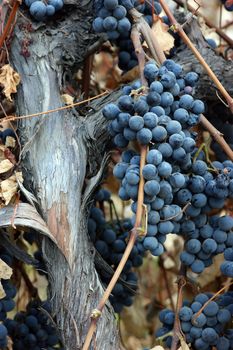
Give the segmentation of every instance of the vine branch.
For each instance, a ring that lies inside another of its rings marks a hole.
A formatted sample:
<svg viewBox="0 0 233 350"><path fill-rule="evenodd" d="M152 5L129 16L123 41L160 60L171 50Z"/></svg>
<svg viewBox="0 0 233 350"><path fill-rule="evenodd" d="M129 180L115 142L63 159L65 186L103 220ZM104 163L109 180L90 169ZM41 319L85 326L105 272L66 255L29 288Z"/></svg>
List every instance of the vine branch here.
<svg viewBox="0 0 233 350"><path fill-rule="evenodd" d="M233 40L221 29L215 26L209 19L205 17L201 14L201 15L204 19L205 23L211 28L214 28L217 34L221 37L228 43L230 47L233 47ZM194 14L194 13L200 15L199 10L195 10L193 6L188 2L187 1L185 5L183 1L184 0L174 0L178 5L183 7L186 6L187 6L188 10Z"/></svg>
<svg viewBox="0 0 233 350"><path fill-rule="evenodd" d="M131 231L129 240L127 244L126 248L121 260L104 293L102 298L99 303L96 309L93 310L91 316L91 322L82 350L88 350L94 333L95 333L97 322L102 313L102 311L116 283L119 278L133 248L138 235L143 214L144 190L144 179L142 175L142 170L146 162L147 146L141 146L140 155L141 156L140 161L140 178L138 194L138 202L136 214L136 219L134 227Z"/></svg>
<svg viewBox="0 0 233 350"><path fill-rule="evenodd" d="M200 63L206 71L209 76L221 93L226 100L231 111L232 113L233 111L233 100L232 98L223 86L217 77L196 48L190 40L187 35L184 31L182 27L176 20L174 16L171 12L168 6L165 1L166 0L159 0L160 3L164 11L168 17L171 23L174 30L177 31L185 43L191 50Z"/></svg>

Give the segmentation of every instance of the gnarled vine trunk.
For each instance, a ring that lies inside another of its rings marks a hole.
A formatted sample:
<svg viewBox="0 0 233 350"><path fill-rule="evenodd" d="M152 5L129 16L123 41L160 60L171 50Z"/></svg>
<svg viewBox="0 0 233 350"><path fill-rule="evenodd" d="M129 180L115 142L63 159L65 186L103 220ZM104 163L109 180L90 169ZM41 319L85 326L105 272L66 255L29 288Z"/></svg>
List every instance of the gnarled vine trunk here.
<svg viewBox="0 0 233 350"><path fill-rule="evenodd" d="M87 219L91 196L93 190L100 180L107 155L105 149L107 141L107 135L105 131L105 122L100 112L102 104L107 102L102 98L95 107L95 113L84 117L79 115L77 111L71 109L50 114L22 120L19 125L19 133L22 143L22 163L24 177L26 185L35 195L39 202L39 211L47 223L50 230L57 241L57 245L53 243L47 238L42 238L42 246L48 269L48 274L50 285L50 296L58 327L67 350L81 349L87 332L90 321L89 317L91 312L96 306L103 292L101 284L94 267L94 249L88 238L87 231ZM48 24L46 29L43 24L36 31L31 33L32 43L29 48L30 52L30 57L26 59L19 54L24 34L17 26L11 52L11 60L21 77L21 84L17 96L17 111L19 115L23 115L47 110L61 106L61 94L63 77L66 71L72 71L82 60L91 41L89 12L92 5L83 1L78 4L66 4L67 12L63 22ZM112 307L108 304L99 320L94 342L96 349L116 350L120 348L117 328Z"/></svg>

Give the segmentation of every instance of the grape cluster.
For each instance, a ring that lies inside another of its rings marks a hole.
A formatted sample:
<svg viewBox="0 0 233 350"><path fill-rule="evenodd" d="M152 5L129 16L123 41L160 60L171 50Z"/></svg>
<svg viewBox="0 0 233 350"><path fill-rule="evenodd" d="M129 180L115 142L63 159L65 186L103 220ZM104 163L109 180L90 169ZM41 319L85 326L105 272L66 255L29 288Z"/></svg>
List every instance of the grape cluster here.
<svg viewBox="0 0 233 350"><path fill-rule="evenodd" d="M110 204L110 193L105 189L101 189L96 193L93 207L91 208L88 223L88 233L98 253L99 253L103 260L95 259L96 264L96 268L104 285L108 285L114 271L118 265L121 259L127 244L126 241L129 236L129 231L133 228L129 220L106 222L104 214L104 202ZM116 313L122 312L123 307L132 305L133 297L137 288L137 275L132 271L132 267L139 267L142 263L143 251L141 243L139 241L134 247L120 277L113 290L110 299Z"/></svg>
<svg viewBox="0 0 233 350"><path fill-rule="evenodd" d="M204 112L204 105L202 101L195 99L190 95L198 79L197 74L193 72L183 75L181 66L170 60L166 60L159 69L154 62L150 62L145 66L144 73L149 85L148 92L136 82L133 86L124 86L122 95L116 104L112 103L104 107L103 114L110 122L108 126L109 133L114 139L116 146L124 149L130 142L135 141L142 145L148 145L149 149L146 159L146 164L141 171L145 181L144 190L144 202L147 206L148 216L147 236L141 241L145 250L150 250L153 255L160 255L164 252L163 244L168 233L178 233L180 228L179 222L183 219L183 207L192 200L192 193L186 189L190 180L187 174L193 166L192 157L196 144L195 140L196 134L190 131L190 128L198 123L200 113ZM121 186L119 190L119 197L123 200L133 200L132 209L135 214L137 206L138 187L140 176L139 166L140 162L140 155L130 149L122 153L122 161L116 165L113 172L115 177L121 181ZM193 180L192 188L199 187L199 183ZM136 92L133 87L138 84ZM142 89L143 93L136 93Z"/></svg>
<svg viewBox="0 0 233 350"><path fill-rule="evenodd" d="M224 4L225 9L228 11L232 12L233 10L233 4L232 0L221 0L222 4Z"/></svg>
<svg viewBox="0 0 233 350"><path fill-rule="evenodd" d="M184 250L181 254L180 258L184 265L189 266L193 272L197 273L201 273L205 268L211 265L213 261L213 257L217 255L226 251L232 250L233 242L233 218L229 216L224 216L220 217L216 215L209 218L208 221L206 216L202 218L202 214L200 218L194 221L188 220L185 225L187 239L185 243ZM225 275L230 274L225 271ZM222 271L223 273L224 266Z"/></svg>
<svg viewBox="0 0 233 350"><path fill-rule="evenodd" d="M107 33L108 39L114 43L119 47L119 67L124 71L130 70L132 68L137 65L137 58L135 53L133 44L130 38L131 26L131 20L129 16L128 11L134 7L140 12L144 14L145 19L151 27L153 22L152 15L153 12L159 15L162 10L158 0L153 0L147 1L143 3L138 0L104 0L101 7L100 5L97 12L97 16L93 22L93 28L96 33Z"/></svg>
<svg viewBox="0 0 233 350"><path fill-rule="evenodd" d="M58 11L62 9L63 5L64 5L63 0L50 0L46 1L40 0L25 0L25 3L28 8L29 6L30 15L38 21L44 21L48 18L52 16Z"/></svg>
<svg viewBox="0 0 233 350"><path fill-rule="evenodd" d="M50 350L55 349L62 349L57 332L54 326L51 322L51 316L48 315L51 314L51 308L49 302L41 302L34 300L28 304L25 312L19 312L15 315L14 319L6 319L4 324L8 331L9 336L13 339L13 350L33 349L38 350L46 349Z"/></svg>
<svg viewBox="0 0 233 350"><path fill-rule="evenodd" d="M197 295L192 302L185 302L179 313L179 317L181 328L187 343L191 343L193 349L200 350L211 350L213 345L218 350L228 350L233 349L233 329L226 329L228 324L232 317L233 313L233 292L227 292L215 301L210 301L200 313L199 311L208 300L212 297L212 293L202 293ZM159 318L163 326L156 333L156 337L164 336L172 330L174 323L175 316L174 312L168 309L164 309L159 314ZM168 335L164 340L167 347L171 348L172 336Z"/></svg>

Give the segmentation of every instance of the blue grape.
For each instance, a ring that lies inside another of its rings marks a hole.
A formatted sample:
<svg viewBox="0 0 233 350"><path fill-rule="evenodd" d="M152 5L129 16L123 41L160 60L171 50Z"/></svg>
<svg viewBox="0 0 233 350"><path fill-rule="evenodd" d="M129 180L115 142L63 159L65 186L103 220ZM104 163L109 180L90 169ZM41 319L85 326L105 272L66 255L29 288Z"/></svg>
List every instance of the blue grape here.
<svg viewBox="0 0 233 350"><path fill-rule="evenodd" d="M46 5L41 1L36 1L32 3L30 7L30 14L38 21L42 21L46 15ZM51 2L50 4L52 5Z"/></svg>

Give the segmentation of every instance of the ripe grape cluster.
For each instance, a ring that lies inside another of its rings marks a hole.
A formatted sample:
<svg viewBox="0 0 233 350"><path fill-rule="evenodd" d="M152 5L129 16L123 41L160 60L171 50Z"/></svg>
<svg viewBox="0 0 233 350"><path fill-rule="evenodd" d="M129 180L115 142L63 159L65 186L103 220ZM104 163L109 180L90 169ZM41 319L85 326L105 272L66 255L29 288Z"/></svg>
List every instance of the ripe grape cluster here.
<svg viewBox="0 0 233 350"><path fill-rule="evenodd" d="M214 301L208 301L212 297L212 293L202 293L197 295L192 302L185 301L183 306L179 312L179 317L181 328L187 343L191 343L193 349L200 350L211 350L214 345L217 350L228 350L233 349L233 329L227 329L227 324L230 322L233 315L233 292L227 292ZM156 337L160 337L165 335L171 331L173 327L175 318L175 313L168 309L164 309L159 314L159 319L163 325L156 333ZM164 340L167 347L171 348L172 336L168 335ZM208 302L202 311L199 310Z"/></svg>
<svg viewBox="0 0 233 350"><path fill-rule="evenodd" d="M233 4L232 0L221 0L222 4L224 4L225 9L228 11L232 12L233 10Z"/></svg>
<svg viewBox="0 0 233 350"><path fill-rule="evenodd" d="M63 0L50 0L46 1L38 0L25 0L25 5L30 8L29 9L31 16L34 18L38 21L44 21L55 14L58 11L62 9L63 5L64 5Z"/></svg>
<svg viewBox="0 0 233 350"><path fill-rule="evenodd" d="M93 22L93 28L96 33L107 33L108 39L114 43L119 47L119 67L125 71L129 70L137 65L137 58L135 53L133 44L130 38L131 26L131 20L128 11L134 7L138 11L143 14L145 19L151 27L153 22L152 13L160 14L162 10L158 0L150 0L143 3L138 0L104 0L98 9L97 16Z"/></svg>
<svg viewBox="0 0 233 350"><path fill-rule="evenodd" d="M15 315L14 319L6 319L4 325L7 329L9 335L13 340L13 350L33 349L38 350L46 349L50 350L55 349L62 349L56 329L51 322L51 308L49 302L41 302L34 300L28 304L25 312L19 312Z"/></svg>
<svg viewBox="0 0 233 350"><path fill-rule="evenodd" d="M95 201L90 211L90 216L88 222L88 233L98 253L102 259L97 256L95 260L97 270L104 285L108 285L114 271L118 265L121 259L127 243L127 239L132 226L129 220L120 221L120 220L108 222L105 220L104 209L107 204L111 205L110 200L110 192L105 189L100 189L95 196ZM123 307L132 305L133 297L137 288L137 275L132 271L132 267L139 267L142 263L143 251L141 243L138 242L133 249L120 277L113 290L110 299L116 313L122 312Z"/></svg>
<svg viewBox="0 0 233 350"><path fill-rule="evenodd" d="M198 178L191 181L187 174L194 165L192 156L196 145L195 139L196 135L189 129L198 123L200 113L204 112L204 105L202 101L195 99L190 95L198 79L197 74L193 72L183 75L181 66L170 60L166 60L159 69L154 62L150 62L145 66L144 73L149 85L148 91L138 84L137 90L132 86L124 86L122 95L116 104L112 103L104 107L103 114L110 122L108 126L109 133L114 139L116 146L124 149L130 142L135 141L142 145L148 145L149 149L146 159L146 164L141 171L145 181L144 190L144 202L147 206L148 213L147 234L142 243L145 250L150 250L153 255L160 255L164 252L163 244L168 233L178 233L180 229L184 208L192 199L192 193L187 189L190 185L196 195L199 190ZM137 206L138 186L140 178L140 155L132 150L126 150L122 155L122 161L115 166L113 173L121 182L119 197L123 200L133 200L132 209L135 214ZM195 196L191 205L191 211L200 214L199 194L198 203ZM196 165L198 169L198 160Z"/></svg>

